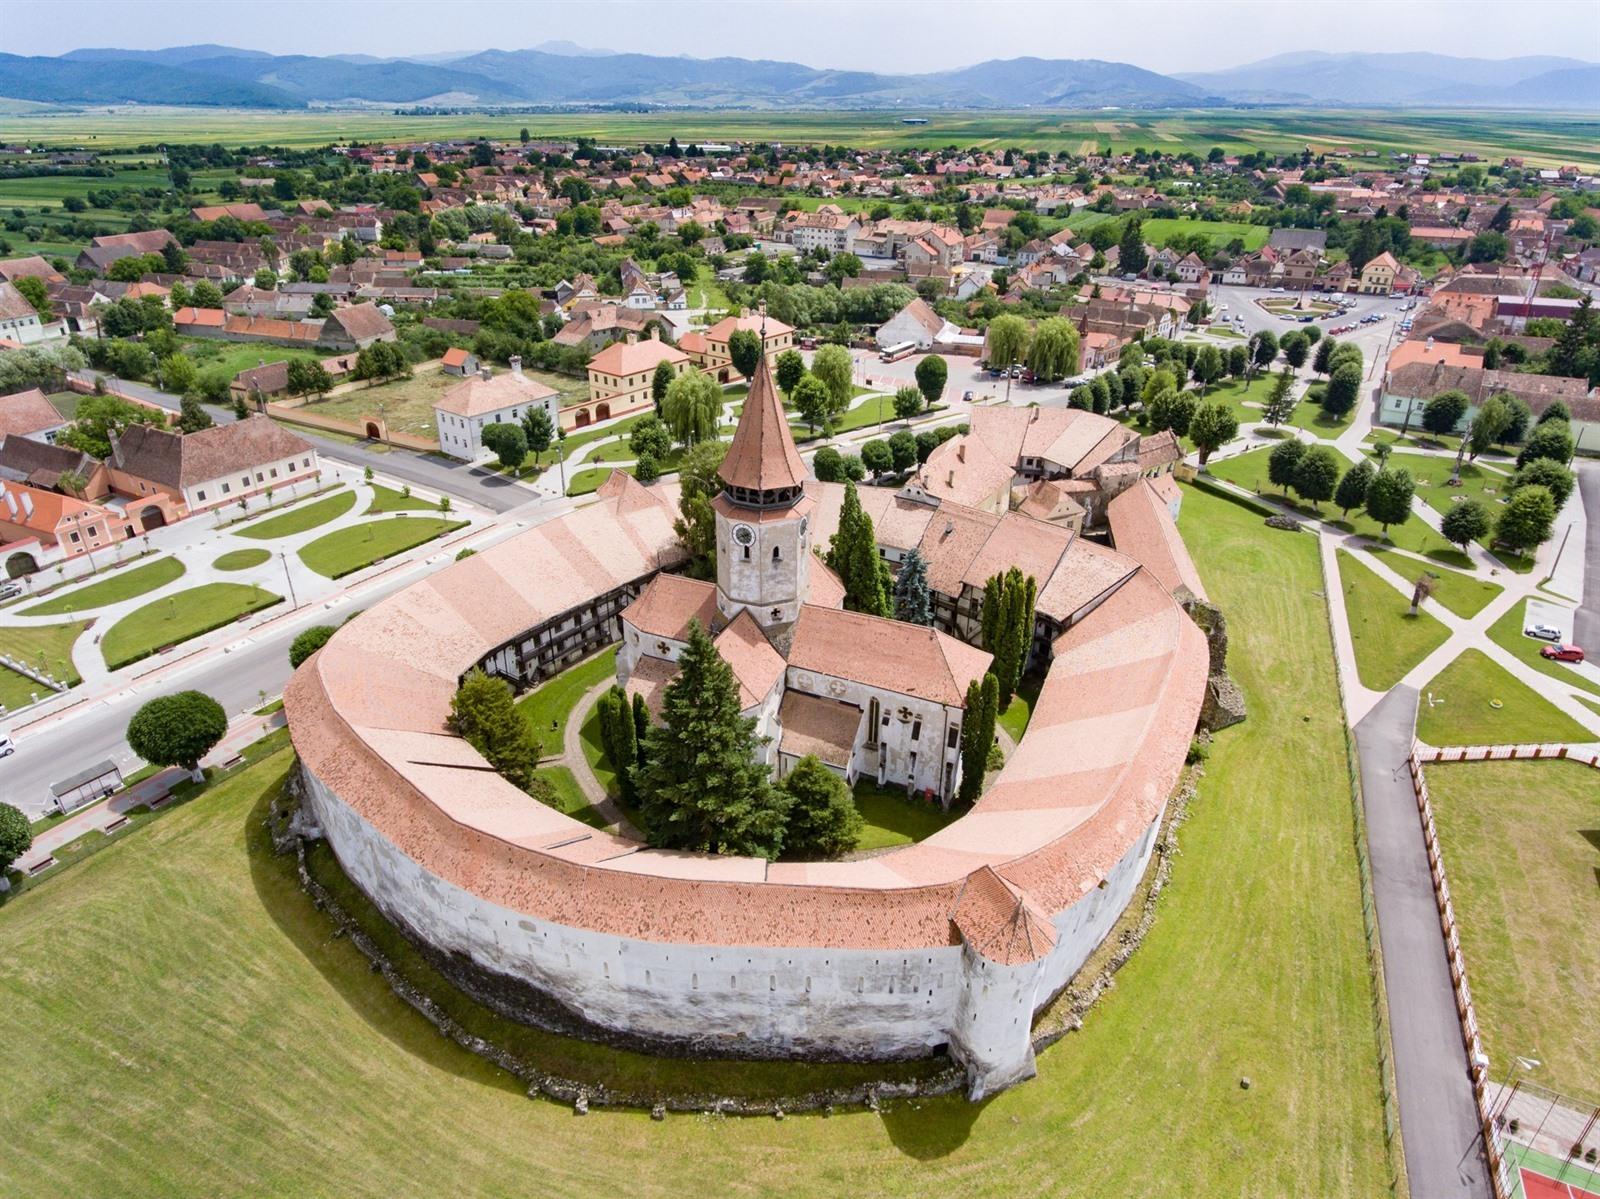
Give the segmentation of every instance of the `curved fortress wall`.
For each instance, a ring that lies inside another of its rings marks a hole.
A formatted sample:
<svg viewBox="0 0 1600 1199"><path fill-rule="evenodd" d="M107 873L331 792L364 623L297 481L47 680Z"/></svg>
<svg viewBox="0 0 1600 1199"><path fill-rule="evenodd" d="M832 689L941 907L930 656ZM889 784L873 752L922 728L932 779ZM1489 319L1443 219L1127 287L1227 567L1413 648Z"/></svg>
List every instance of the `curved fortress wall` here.
<svg viewBox="0 0 1600 1199"><path fill-rule="evenodd" d="M543 1009L625 1040L696 1052L873 1058L920 1054L944 1044L967 1065L971 1093L981 1096L1032 1074L1031 1016L1070 979L1127 905L1151 852L1157 822L1183 764L1208 672L1204 637L1150 572L1139 570L1060 639L1027 734L974 811L921 843L855 862L778 863L657 851L583 825L518 793L443 725L458 676L486 651L660 565L671 550L670 509L629 480L602 492L602 502L522 534L399 592L344 628L294 678L284 697L311 813L355 884L473 992L519 1019Z"/></svg>

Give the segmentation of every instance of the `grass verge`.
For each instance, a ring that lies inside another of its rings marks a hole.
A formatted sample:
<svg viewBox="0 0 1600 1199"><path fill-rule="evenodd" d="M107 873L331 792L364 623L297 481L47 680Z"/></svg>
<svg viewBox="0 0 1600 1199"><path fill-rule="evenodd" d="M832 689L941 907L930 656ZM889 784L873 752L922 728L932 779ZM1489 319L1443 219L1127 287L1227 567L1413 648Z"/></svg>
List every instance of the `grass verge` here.
<svg viewBox="0 0 1600 1199"><path fill-rule="evenodd" d="M266 562L271 556L271 552L265 549L251 548L229 551L219 556L212 564L215 569L223 571L239 571L249 569Z"/></svg>
<svg viewBox="0 0 1600 1199"><path fill-rule="evenodd" d="M1458 571L1442 568L1436 563L1424 562L1390 548L1374 546L1366 550L1396 573L1413 582L1424 571L1433 576L1436 585L1431 598L1456 615L1465 619L1475 615L1502 591L1500 585Z"/></svg>
<svg viewBox="0 0 1600 1199"><path fill-rule="evenodd" d="M561 755L567 720L576 704L583 695L603 682L616 679L616 648L612 647L566 670L537 687L518 701L517 706L542 744L544 756Z"/></svg>
<svg viewBox="0 0 1600 1199"><path fill-rule="evenodd" d="M1490 626L1488 633L1491 640L1533 669L1594 696L1600 697L1600 689L1577 670L1565 664L1545 659L1540 652L1549 643L1525 636L1523 631L1527 626L1526 605L1525 601L1511 609Z"/></svg>
<svg viewBox="0 0 1600 1199"><path fill-rule="evenodd" d="M87 621L40 626L0 628L0 653L43 670L70 687L78 684L82 679L72 663L72 646L88 626ZM33 702L34 694L46 699L49 689L28 676L0 666L0 704L9 710L23 707Z"/></svg>

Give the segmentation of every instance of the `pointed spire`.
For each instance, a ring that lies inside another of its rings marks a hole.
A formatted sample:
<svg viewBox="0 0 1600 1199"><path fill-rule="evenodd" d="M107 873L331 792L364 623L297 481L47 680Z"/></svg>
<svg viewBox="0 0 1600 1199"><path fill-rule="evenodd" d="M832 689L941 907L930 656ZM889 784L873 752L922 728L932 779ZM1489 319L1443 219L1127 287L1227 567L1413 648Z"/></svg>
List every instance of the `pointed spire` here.
<svg viewBox="0 0 1600 1199"><path fill-rule="evenodd" d="M735 433L724 461L718 473L728 487L760 492L802 487L808 474L795 446L784 408L772 378L763 341L763 352L750 383L750 389Z"/></svg>

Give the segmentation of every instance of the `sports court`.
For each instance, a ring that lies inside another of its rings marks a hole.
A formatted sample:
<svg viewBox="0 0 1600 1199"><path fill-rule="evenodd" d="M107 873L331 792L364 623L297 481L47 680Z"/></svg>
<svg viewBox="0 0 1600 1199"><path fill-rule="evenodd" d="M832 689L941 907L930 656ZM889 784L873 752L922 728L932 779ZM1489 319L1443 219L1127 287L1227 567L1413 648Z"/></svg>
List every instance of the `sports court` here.
<svg viewBox="0 0 1600 1199"><path fill-rule="evenodd" d="M1508 1199L1600 1199L1600 1171L1595 1164L1579 1160L1563 1161L1512 1141L1505 1141L1502 1145L1511 1184Z"/></svg>

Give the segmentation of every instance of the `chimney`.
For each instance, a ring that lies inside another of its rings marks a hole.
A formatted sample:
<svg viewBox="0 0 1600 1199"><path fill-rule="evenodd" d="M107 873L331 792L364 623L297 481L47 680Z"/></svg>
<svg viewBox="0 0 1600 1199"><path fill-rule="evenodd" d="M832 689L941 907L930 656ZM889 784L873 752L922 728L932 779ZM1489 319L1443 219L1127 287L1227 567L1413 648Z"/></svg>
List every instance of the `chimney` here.
<svg viewBox="0 0 1600 1199"><path fill-rule="evenodd" d="M522 373L522 360L520 355L513 355L510 359L510 367L513 373L519 377Z"/></svg>
<svg viewBox="0 0 1600 1199"><path fill-rule="evenodd" d="M34 505L30 493L24 491L21 496L21 501L23 510L27 517L32 518L34 511Z"/></svg>
<svg viewBox="0 0 1600 1199"><path fill-rule="evenodd" d="M18 507L15 494L8 490L4 493L4 497L6 504L11 516L14 521L18 516Z"/></svg>
<svg viewBox="0 0 1600 1199"><path fill-rule="evenodd" d="M490 379L492 374L491 368L486 365L480 365L480 378L486 381Z"/></svg>
<svg viewBox="0 0 1600 1199"><path fill-rule="evenodd" d="M954 484L954 470L952 469L947 472L947 487L953 488Z"/></svg>
<svg viewBox="0 0 1600 1199"><path fill-rule="evenodd" d="M958 443L957 450L957 457L959 462L964 463L965 461L965 447L964 443Z"/></svg>

